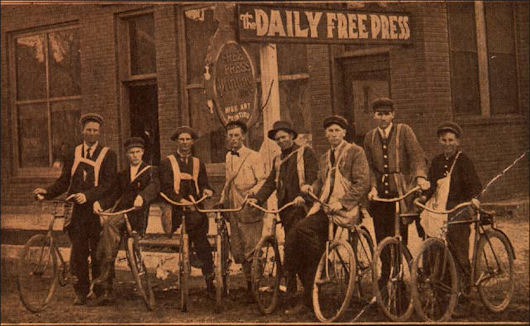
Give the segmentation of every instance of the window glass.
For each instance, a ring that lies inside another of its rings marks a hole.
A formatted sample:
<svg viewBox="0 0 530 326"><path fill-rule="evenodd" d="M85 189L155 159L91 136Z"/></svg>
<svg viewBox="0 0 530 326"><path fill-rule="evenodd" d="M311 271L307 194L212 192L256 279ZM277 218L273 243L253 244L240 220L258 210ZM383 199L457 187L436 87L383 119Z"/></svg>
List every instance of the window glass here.
<svg viewBox="0 0 530 326"><path fill-rule="evenodd" d="M16 38L16 54L17 100L23 100L40 99L46 97L46 89L45 38L44 34L35 35Z"/></svg>
<svg viewBox="0 0 530 326"><path fill-rule="evenodd" d="M149 14L150 15L144 15L132 18L128 20L129 28L130 55L131 73L133 75L139 75L152 73L156 73L156 55L154 23L153 15Z"/></svg>
<svg viewBox="0 0 530 326"><path fill-rule="evenodd" d="M451 39L450 41L451 51L463 51L476 52L477 50L476 35L476 27L474 9L474 2L448 2L447 5L449 20L449 32Z"/></svg>
<svg viewBox="0 0 530 326"><path fill-rule="evenodd" d="M46 122L48 119L46 104L33 104L19 105L18 109L19 163L21 167L49 167L48 144L48 126Z"/></svg>
<svg viewBox="0 0 530 326"><path fill-rule="evenodd" d="M80 104L80 101L59 101L51 104L51 112L52 150L52 159L53 165L63 161L66 151L74 146L81 141L81 131L79 126L80 112L79 108Z"/></svg>
<svg viewBox="0 0 530 326"><path fill-rule="evenodd" d="M50 33L48 38L49 46L50 93L50 97L58 97L80 95L80 43L77 29L68 30Z"/></svg>

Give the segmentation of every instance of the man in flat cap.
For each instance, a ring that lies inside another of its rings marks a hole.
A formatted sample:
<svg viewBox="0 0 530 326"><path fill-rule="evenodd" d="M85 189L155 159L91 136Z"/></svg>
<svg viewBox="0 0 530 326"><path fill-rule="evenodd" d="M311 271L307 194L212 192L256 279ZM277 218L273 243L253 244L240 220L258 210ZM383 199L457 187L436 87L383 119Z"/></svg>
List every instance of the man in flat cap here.
<svg viewBox="0 0 530 326"><path fill-rule="evenodd" d="M198 137L197 133L189 126L180 126L171 137L172 140L177 142L177 148L175 153L169 155L161 161L160 168L160 177L161 191L171 199L178 202L190 203L189 198L190 195L197 199L201 198L204 195L210 197L214 194L212 188L209 184L205 166L197 157L192 156L192 147L195 141ZM194 209L186 207L185 208L173 206L172 210L174 221L172 228L172 233L176 230L182 221L182 215L186 213L186 229L189 235L189 238L202 265L202 272L206 282L208 296L213 299L215 291L213 283L214 278L213 263L210 245L207 238L209 223L206 214L200 213Z"/></svg>
<svg viewBox="0 0 530 326"><path fill-rule="evenodd" d="M226 179L219 203L226 208L236 208L241 206L247 195L254 195L264 182L266 177L264 164L260 157L259 153L250 149L244 145L247 132L247 125L241 121L231 121L226 126L227 131L226 140L230 149L226 155L225 173ZM242 211L230 214L230 247L236 263L241 264L247 283L247 301L252 302L251 279L251 266L254 249L261 237L263 225L263 213L247 205Z"/></svg>
<svg viewBox="0 0 530 326"><path fill-rule="evenodd" d="M386 198L395 198L405 193L411 188L417 184L424 190L429 188L425 155L412 129L404 123L393 123L395 115L394 104L390 98L378 98L372 104L373 114L378 126L367 133L364 139L364 147L370 168L370 190L368 196L369 201L375 197ZM384 238L394 235L394 225L395 203L388 203L372 201L369 208L370 214L373 218L375 234L377 243L381 242ZM384 287L389 275L389 257L383 254L382 261L382 274L380 278L380 288ZM401 234L405 243L407 243L408 235L408 225L401 224ZM402 212L407 211L406 202L400 202Z"/></svg>
<svg viewBox="0 0 530 326"><path fill-rule="evenodd" d="M302 187L312 184L316 179L318 171L318 164L316 156L313 150L308 145L300 146L293 141L297 138L297 133L288 121L277 121L273 124L273 128L268 132L268 137L276 142L281 149L281 153L274 158L272 169L265 182L253 198L262 206L275 190L277 195L278 207L281 207L292 201L296 201L296 206L292 206L282 211L280 215L286 237L296 223L305 217L307 209L305 201L304 195L301 191ZM289 297L294 297L297 291L296 270L288 270L286 275L287 279L287 291ZM286 255L286 259L292 259Z"/></svg>
<svg viewBox="0 0 530 326"><path fill-rule="evenodd" d="M440 124L437 130L437 134L442 153L433 158L428 176L432 186L425 194L435 210L449 210L463 202L472 201L474 206L479 207L480 203L477 198L481 192L482 186L472 161L460 148L460 144L463 133L462 128L455 122L447 121ZM469 244L470 228L469 224L452 224L447 227L447 238L452 254L459 263L456 264L462 292L469 293L471 281L470 279ZM460 221L470 219L469 210L465 209L450 214L449 221ZM455 313L461 316L468 312L469 302L463 295L463 303ZM422 223L429 222L422 219Z"/></svg>
<svg viewBox="0 0 530 326"><path fill-rule="evenodd" d="M302 302L292 309L285 312L289 315L311 310L311 291L317 266L325 247L325 243L328 237L328 215L332 216L336 224L347 226L359 223L359 203L368 190L369 178L369 169L364 151L361 147L344 140L347 128L347 120L340 116L334 115L325 119L323 125L326 137L330 145L330 149L320 157L318 177L311 186L306 185L301 188L304 193L313 192L321 201L329 206L324 208L320 203L315 202L307 214L308 216L297 223L286 238L285 263L286 270L296 270L301 277L305 292Z"/></svg>
<svg viewBox="0 0 530 326"><path fill-rule="evenodd" d="M99 217L92 210L93 203L107 196L115 179L117 166L116 155L109 147L102 146L99 142L101 127L104 119L97 113L87 113L80 118L83 142L75 147L74 155L69 155L65 161L60 177L50 186L46 188L37 188L32 192L40 199L47 199L54 198L66 192L74 201L74 209L70 220L65 222L64 228L68 233L72 245L71 250L71 268L73 275L77 277L77 281L74 286L76 297L73 305L82 305L86 303L90 282L88 257L91 256L92 278L96 278L100 273L99 262L96 257L96 248L99 241L101 228ZM95 287L95 294L100 296L104 290L100 287Z"/></svg>
<svg viewBox="0 0 530 326"><path fill-rule="evenodd" d="M96 214L111 207L115 212L133 207L138 209L127 214L133 230L143 236L148 216L150 203L158 196L160 187L157 168L147 164L143 161L145 143L141 137L131 137L124 142L127 159L129 163L127 167L119 173L113 185L111 194L93 203L93 209ZM114 265L122 235L125 229L125 222L122 215L118 216L100 216L103 229L97 251L98 260L100 261L101 273L97 280L104 286L104 293L96 300L95 304L104 305L113 301L112 290L112 284L114 276Z"/></svg>

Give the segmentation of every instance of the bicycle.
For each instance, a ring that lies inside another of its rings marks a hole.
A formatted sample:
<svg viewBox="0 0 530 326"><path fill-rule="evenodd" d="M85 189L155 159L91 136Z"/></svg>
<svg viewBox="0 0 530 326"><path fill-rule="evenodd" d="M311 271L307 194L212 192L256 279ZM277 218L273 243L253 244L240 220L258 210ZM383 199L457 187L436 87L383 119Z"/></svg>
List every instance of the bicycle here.
<svg viewBox="0 0 530 326"><path fill-rule="evenodd" d="M414 260L412 266L412 292L416 311L425 321L445 321L450 319L460 295L466 296L464 289L458 286L457 264L461 267L461 263L458 259L454 259L451 253L451 246L446 237L448 226L458 224L473 224L475 236L473 246L470 275L465 275L471 282L471 288L477 288L481 300L488 310L496 313L504 311L510 303L515 284L513 265L515 254L511 242L503 231L495 227L494 212L488 212L470 202L464 202L449 210L434 210L421 203L416 199L413 204L423 209L438 214L450 214L467 207L472 207L475 215L473 219L460 221L450 221L449 216L441 228L439 237L431 237L423 243L417 256ZM489 229L484 228L489 225Z"/></svg>
<svg viewBox="0 0 530 326"><path fill-rule="evenodd" d="M139 292L148 310L152 311L155 306L155 298L151 283L149 279L148 272L143 260L141 251L140 238L138 232L132 229L127 213L137 209L134 207L133 207L116 212L99 212L98 215L110 217L111 216L122 216L125 223L126 229L125 236L122 241L124 241L126 249L126 258ZM94 286L106 279L106 276L101 276L91 283L89 294L86 297L89 298L94 296ZM106 273L110 273L108 269Z"/></svg>
<svg viewBox="0 0 530 326"><path fill-rule="evenodd" d="M276 226L282 222L278 214L285 209L294 205L293 200L277 210L264 208L252 202L248 202L249 205L267 214L273 214L271 229L270 234L264 235L259 241L254 251L251 269L251 277L252 291L260 312L265 315L274 312L277 307L280 290L281 279L283 276L282 261L279 250L279 246L276 234Z"/></svg>
<svg viewBox="0 0 530 326"><path fill-rule="evenodd" d="M400 232L401 218L408 221L420 218L418 213L401 213L400 201L419 191L421 187L417 186L412 189L403 195L395 198L374 198L371 200L382 202L395 203L395 216L394 221L395 235L386 237L377 246L373 260L372 273L372 281L373 291L376 301L383 312L391 321L405 321L409 319L414 309L410 286L410 268L412 261L412 257L408 248L403 242ZM382 271L382 257L389 257L389 270L388 281ZM380 279L387 282L383 285L384 289L380 289ZM402 263L405 259L406 264Z"/></svg>
<svg viewBox="0 0 530 326"><path fill-rule="evenodd" d="M222 309L222 297L228 295L228 281L229 269L232 262L230 258L230 245L228 228L226 224L226 220L222 213L232 213L241 211L245 204L247 198L246 196L241 207L237 208L225 208L203 209L198 207L198 203L191 195L189 200L194 204L197 211L203 213L214 213L217 232L215 236L216 252L214 260L215 273L216 301L214 312L219 313Z"/></svg>
<svg viewBox="0 0 530 326"><path fill-rule="evenodd" d="M191 273L190 253L189 238L186 228L186 214L182 214L182 221L179 236L179 266L178 283L180 291L180 308L182 312L186 312L189 299L189 281ZM161 192L160 193L162 198L172 205L179 207L183 207L183 209L188 209L195 204L195 203L182 203L171 200L168 196ZM208 197L204 196L196 202L197 205Z"/></svg>
<svg viewBox="0 0 530 326"><path fill-rule="evenodd" d="M38 234L31 237L25 244L23 249L20 253L17 262L17 287L20 299L25 308L34 313L44 310L52 300L58 284L62 287L75 283L76 277L70 274L70 269L57 246L54 229L55 221L60 218L69 219L72 213L74 204L68 200L71 196L63 200L51 200L41 202L41 212L46 204L51 204L53 206L52 211L52 216L48 224L48 229L46 234ZM39 200L44 197L38 195Z"/></svg>

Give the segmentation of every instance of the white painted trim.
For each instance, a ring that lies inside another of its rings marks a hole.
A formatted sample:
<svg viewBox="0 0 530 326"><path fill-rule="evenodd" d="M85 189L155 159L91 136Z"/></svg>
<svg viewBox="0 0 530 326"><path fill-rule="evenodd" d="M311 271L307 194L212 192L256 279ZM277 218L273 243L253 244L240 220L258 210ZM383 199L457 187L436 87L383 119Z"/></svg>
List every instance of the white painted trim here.
<svg viewBox="0 0 530 326"><path fill-rule="evenodd" d="M481 115L485 117L491 117L490 104L489 73L487 48L486 27L483 1L474 1L476 30L477 52L478 71L479 85L480 102L481 110Z"/></svg>

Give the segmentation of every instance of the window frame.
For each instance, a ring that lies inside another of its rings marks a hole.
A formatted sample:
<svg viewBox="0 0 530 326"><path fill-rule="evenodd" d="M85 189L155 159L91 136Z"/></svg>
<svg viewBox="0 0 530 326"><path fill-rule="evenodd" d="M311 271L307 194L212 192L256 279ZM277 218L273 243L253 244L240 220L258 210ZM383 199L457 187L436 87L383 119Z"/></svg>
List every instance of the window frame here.
<svg viewBox="0 0 530 326"><path fill-rule="evenodd" d="M70 30L77 30L79 33L79 42L81 38L80 35L81 27L78 21L65 23L12 32L7 35L8 49L8 71L10 83L9 84L9 102L11 123L12 127L10 131L12 139L12 150L13 176L21 178L48 177L58 177L62 170L52 166L53 162L52 114L52 104L59 102L77 101L82 102L82 89L80 88L79 95L54 97L52 98L50 94L49 34L56 32ZM41 99L18 100L17 80L17 74L16 41L20 38L39 34L44 36L45 47L44 48L45 54L46 88L45 97ZM19 132L19 106L30 104L45 104L46 108L48 141L48 159L50 166L46 167L21 167L21 160ZM81 74L78 79L81 83ZM80 106L78 111L82 112Z"/></svg>

